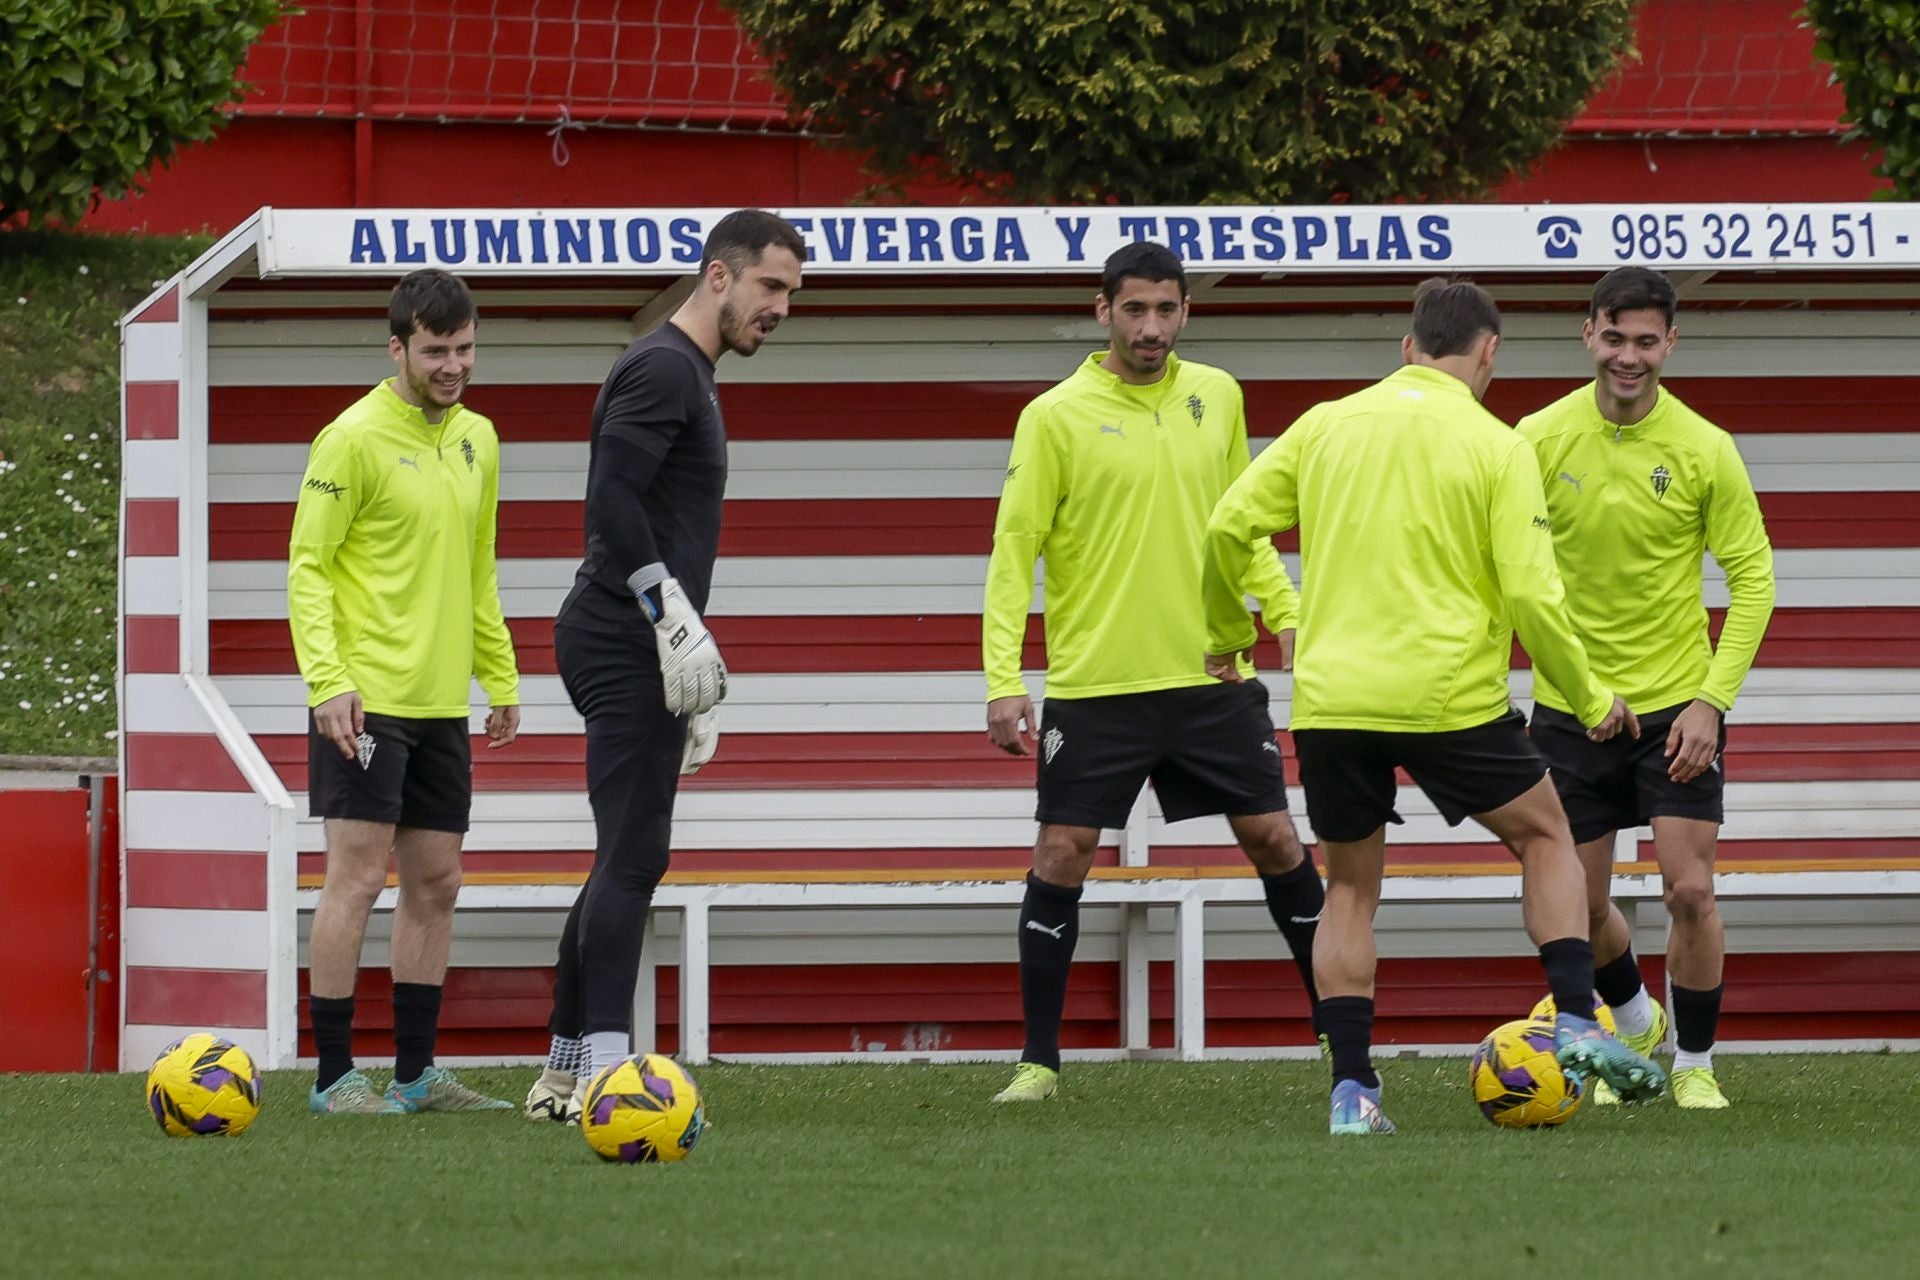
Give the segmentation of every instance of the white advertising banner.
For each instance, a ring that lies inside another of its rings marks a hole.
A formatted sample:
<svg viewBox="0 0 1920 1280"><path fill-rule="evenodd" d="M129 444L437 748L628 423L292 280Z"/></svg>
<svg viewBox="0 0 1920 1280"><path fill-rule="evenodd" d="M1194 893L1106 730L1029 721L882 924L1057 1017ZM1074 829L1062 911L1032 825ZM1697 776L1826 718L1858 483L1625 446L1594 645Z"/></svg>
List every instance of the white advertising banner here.
<svg viewBox="0 0 1920 1280"><path fill-rule="evenodd" d="M1920 204L1535 205L1120 208L812 208L784 210L808 243L808 270L839 274L987 274L1095 271L1112 250L1138 239L1167 244L1192 271L1319 273L1461 271L1602 271L1628 263L1666 269L1920 267ZM727 209L341 210L265 210L260 270L266 276L394 275L423 265L474 275L680 274L697 265L705 235Z"/></svg>

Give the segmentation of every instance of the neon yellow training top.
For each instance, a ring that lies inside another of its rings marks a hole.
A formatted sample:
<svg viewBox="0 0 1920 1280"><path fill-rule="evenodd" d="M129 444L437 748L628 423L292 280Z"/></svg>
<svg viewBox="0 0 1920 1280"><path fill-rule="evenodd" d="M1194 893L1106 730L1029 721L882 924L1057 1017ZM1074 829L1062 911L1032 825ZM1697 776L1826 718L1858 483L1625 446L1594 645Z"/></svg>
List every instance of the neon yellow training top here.
<svg viewBox="0 0 1920 1280"><path fill-rule="evenodd" d="M1204 592L1211 652L1242 648L1254 634L1237 587L1252 541L1299 524L1304 578L1295 661L1291 727L1440 733L1486 724L1508 711L1511 640L1516 625L1536 665L1582 694L1576 714L1588 726L1600 722L1612 707L1612 694L1594 678L1567 615L1535 459L1529 445L1479 404L1465 383L1434 368L1410 364L1367 390L1313 407L1261 454L1221 500L1208 525Z"/></svg>
<svg viewBox="0 0 1920 1280"><path fill-rule="evenodd" d="M1640 714L1702 698L1723 711L1731 708L1755 657L1776 601L1772 550L1752 483L1731 435L1698 415L1662 386L1647 417L1627 427L1602 417L1594 384L1586 385L1522 420L1518 430L1536 449L1553 523L1556 554L1567 585L1569 613L1598 673ZM1710 550L1726 575L1730 604L1717 651L1709 639L1709 617L1703 602L1702 555ZM1553 682L1536 676L1536 699L1566 711L1567 698Z"/></svg>
<svg viewBox="0 0 1920 1280"><path fill-rule="evenodd" d="M1207 684L1200 593L1202 534L1216 499L1249 464L1242 389L1225 371L1169 355L1164 375L1152 385L1132 386L1101 366L1103 351L1091 354L1071 376L1030 402L1018 420L998 511L986 585L982 645L988 699L1027 693L1021 675L1021 650L1032 600L1035 558L1045 557L1044 598L1048 697L1082 698ZM1276 631L1295 625L1298 601L1270 541L1234 577L1235 588L1262 600L1268 627Z"/></svg>
<svg viewBox="0 0 1920 1280"><path fill-rule="evenodd" d="M391 380L379 384L321 431L311 448L292 527L288 568L289 615L296 656L313 706L355 689L368 712L421 719L465 717L469 710L469 680L476 674L493 707L518 704L518 678L512 644L501 612L495 560L499 443L491 421L456 404L435 425L393 390Z"/></svg>

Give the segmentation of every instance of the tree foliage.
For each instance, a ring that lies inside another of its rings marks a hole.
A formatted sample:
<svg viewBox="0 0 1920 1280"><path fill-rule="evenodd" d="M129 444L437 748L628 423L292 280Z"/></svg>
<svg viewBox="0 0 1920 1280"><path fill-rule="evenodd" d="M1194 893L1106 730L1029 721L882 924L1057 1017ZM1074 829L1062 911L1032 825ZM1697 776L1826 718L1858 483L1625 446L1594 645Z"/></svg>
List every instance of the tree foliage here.
<svg viewBox="0 0 1920 1280"><path fill-rule="evenodd" d="M168 159L182 144L209 138L224 118L222 109L244 92L235 75L251 44L284 10L279 0L0 0L0 222L24 213L30 221L73 220L85 212L95 197L120 198L151 163Z"/></svg>
<svg viewBox="0 0 1920 1280"><path fill-rule="evenodd" d="M1894 184L1887 196L1902 200L1920 199L1920 0L1807 0L1805 14L1818 33L1814 56L1830 64L1844 94L1845 108L1842 119L1880 148L1882 156L1874 171Z"/></svg>
<svg viewBox="0 0 1920 1280"><path fill-rule="evenodd" d="M1460 197L1481 192L1546 151L1631 44L1630 0L1101 0L728 0L771 64L773 76L809 127L871 154L870 168L897 181L929 176L977 184L1031 203L1369 202Z"/></svg>

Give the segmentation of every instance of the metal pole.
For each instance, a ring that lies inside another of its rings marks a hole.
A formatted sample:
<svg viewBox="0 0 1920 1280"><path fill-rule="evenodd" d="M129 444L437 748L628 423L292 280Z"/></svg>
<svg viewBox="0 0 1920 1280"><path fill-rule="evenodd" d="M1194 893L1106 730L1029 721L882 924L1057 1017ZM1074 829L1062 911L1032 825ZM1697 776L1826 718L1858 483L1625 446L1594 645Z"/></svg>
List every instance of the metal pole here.
<svg viewBox="0 0 1920 1280"><path fill-rule="evenodd" d="M104 814L104 780L97 774L85 778L89 793L88 824L88 953L85 989L86 1000L85 1071L94 1072L97 1031L97 998L100 979L100 888L102 833Z"/></svg>

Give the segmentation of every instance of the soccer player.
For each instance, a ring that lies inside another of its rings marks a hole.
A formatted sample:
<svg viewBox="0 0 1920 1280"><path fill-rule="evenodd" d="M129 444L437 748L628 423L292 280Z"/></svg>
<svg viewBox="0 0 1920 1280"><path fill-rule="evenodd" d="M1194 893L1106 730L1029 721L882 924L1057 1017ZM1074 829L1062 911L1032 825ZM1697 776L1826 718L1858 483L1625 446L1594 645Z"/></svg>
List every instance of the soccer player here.
<svg viewBox="0 0 1920 1280"><path fill-rule="evenodd" d="M1608 894L1617 831L1651 824L1671 926L1668 955L1676 1039L1671 1092L1681 1108L1716 1109L1729 1105L1713 1073L1712 1052L1723 988L1724 933L1712 886L1718 833L1723 816L1725 717L1751 667L1775 602L1772 551L1752 485L1730 434L1707 422L1659 383L1676 341L1676 293L1664 276L1642 267L1622 267L1605 276L1594 289L1581 336L1596 365L1597 379L1521 421L1519 431L1536 449L1571 617L1597 675L1623 694L1641 722L1641 737L1596 744L1579 732L1564 688L1544 672L1536 675L1533 739L1548 761L1586 871L1597 993L1612 1007L1621 1038L1644 1055L1663 1042L1667 1015L1647 994L1631 948L1629 927ZM1702 551L1711 551L1726 576L1731 605L1716 649L1702 602ZM1596 1103L1619 1102L1603 1088Z"/></svg>
<svg viewBox="0 0 1920 1280"><path fill-rule="evenodd" d="M1169 821L1222 813L1262 879L1270 912L1289 946L1313 1002L1312 941L1324 896L1319 875L1293 831L1266 690L1245 666L1246 683L1228 687L1212 682L1203 667L1199 587L1201 536L1211 506L1249 462L1243 399L1238 383L1221 370L1179 359L1172 349L1190 314L1187 281L1180 259L1163 246L1135 242L1108 257L1093 309L1111 338L1068 378L1029 403L1018 421L997 516L985 594L983 646L989 738L1009 754L1029 754L1036 714L1020 673L1037 557L1044 557L1048 671L1037 775L1039 831L1017 933L1026 1042L1013 1080L994 1102L1041 1102L1058 1088L1060 1027L1082 893L1102 828L1123 827L1144 782L1151 779ZM1266 622L1289 651L1297 599L1270 542L1251 555L1233 584L1261 599Z"/></svg>
<svg viewBox="0 0 1920 1280"><path fill-rule="evenodd" d="M1241 586L1250 556L1273 533L1300 525L1303 579L1291 722L1310 819L1322 843L1329 884L1314 959L1334 1077L1329 1126L1333 1134L1391 1134L1370 1057L1376 953L1373 929L1385 862L1385 823L1397 821L1395 767L1404 769L1452 826L1470 815L1504 842L1522 865L1523 915L1558 1005L1557 1056L1570 1071L1600 1074L1633 1099L1659 1092L1659 1068L1605 1033L1593 1019L1593 950L1586 935L1583 879L1564 813L1508 693L1509 648L1516 626L1536 665L1572 694L1579 722L1596 741L1635 730L1627 704L1596 680L1568 619L1532 448L1478 403L1493 375L1501 320L1491 296L1470 282L1434 279L1418 288L1400 370L1370 388L1309 409L1226 491L1207 525L1204 583L1210 670L1226 681L1238 680L1238 659L1256 640Z"/></svg>
<svg viewBox="0 0 1920 1280"><path fill-rule="evenodd" d="M777 215L750 208L722 217L706 240L693 292L668 321L630 346L614 363L593 409L585 503L586 554L555 622L555 658L568 695L585 722L588 791L597 831L594 865L567 918L558 950L549 1060L524 1104L527 1119L575 1123L591 1076L628 1055L643 932L654 891L668 866L672 814L679 778L706 763L717 746L716 704L725 697L727 670L703 619L717 553L727 469L726 437L714 380L715 363L728 351L750 357L781 322L801 281L805 247L795 227Z"/></svg>
<svg viewBox="0 0 1920 1280"><path fill-rule="evenodd" d="M326 820L327 871L310 938L310 1011L319 1066L308 1104L314 1113L359 1114L510 1109L511 1103L480 1096L432 1061L470 804L469 683L476 675L491 704L485 726L490 750L513 742L519 725L517 668L499 597L495 561L499 443L492 423L459 403L474 366L477 314L465 284L445 271L421 270L404 277L391 294L389 350L397 370L322 430L311 448L289 540L288 591L292 638L308 696L310 813ZM366 922L392 858L400 884L390 944L396 1065L383 1096L353 1064L354 991Z"/></svg>

